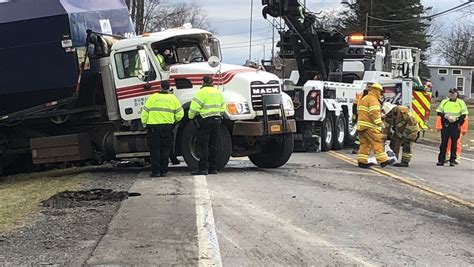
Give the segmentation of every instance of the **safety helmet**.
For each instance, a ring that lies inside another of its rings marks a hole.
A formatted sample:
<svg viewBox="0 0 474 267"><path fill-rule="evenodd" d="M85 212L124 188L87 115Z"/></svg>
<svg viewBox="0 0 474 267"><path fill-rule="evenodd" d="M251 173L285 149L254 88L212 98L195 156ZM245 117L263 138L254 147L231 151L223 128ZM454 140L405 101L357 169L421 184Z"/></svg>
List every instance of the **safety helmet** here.
<svg viewBox="0 0 474 267"><path fill-rule="evenodd" d="M160 85L161 89L159 90L169 92L170 90L170 84L168 80L163 80L161 83L161 87Z"/></svg>
<svg viewBox="0 0 474 267"><path fill-rule="evenodd" d="M213 85L213 78L210 76L204 76L203 79L203 84L206 85Z"/></svg>
<svg viewBox="0 0 474 267"><path fill-rule="evenodd" d="M382 111L384 115L385 115L391 112L396 106L397 105L387 102L385 102L382 107Z"/></svg>
<svg viewBox="0 0 474 267"><path fill-rule="evenodd" d="M375 83L371 85L370 88L375 89L382 91L383 91L383 87L382 85L378 83Z"/></svg>

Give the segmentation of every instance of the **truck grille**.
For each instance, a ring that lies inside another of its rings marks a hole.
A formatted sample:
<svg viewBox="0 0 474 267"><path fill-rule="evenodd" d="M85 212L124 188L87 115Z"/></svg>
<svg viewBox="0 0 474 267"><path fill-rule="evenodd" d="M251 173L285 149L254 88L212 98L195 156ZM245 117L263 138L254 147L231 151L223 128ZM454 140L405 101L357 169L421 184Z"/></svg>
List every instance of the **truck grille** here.
<svg viewBox="0 0 474 267"><path fill-rule="evenodd" d="M254 111L261 111L263 110L262 103L262 95L267 94L280 94L281 92L280 85L278 81L272 80L265 84L265 83L259 81L255 81L251 83L250 89L251 91L251 95L252 107ZM266 108L268 109L266 110L274 110L279 109L279 106L270 106Z"/></svg>

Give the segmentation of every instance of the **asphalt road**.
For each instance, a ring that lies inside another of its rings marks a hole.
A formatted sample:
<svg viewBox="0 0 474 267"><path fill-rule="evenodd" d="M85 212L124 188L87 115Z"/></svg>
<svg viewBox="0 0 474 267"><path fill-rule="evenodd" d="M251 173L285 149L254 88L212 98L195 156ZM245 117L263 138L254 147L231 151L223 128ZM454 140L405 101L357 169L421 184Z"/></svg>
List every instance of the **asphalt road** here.
<svg viewBox="0 0 474 267"><path fill-rule="evenodd" d="M91 264L184 265L266 266L283 265L359 265L368 266L391 265L419 265L474 266L474 161L468 156L457 167L436 167L436 149L418 144L414 152L414 159L409 169L389 167L381 171L358 169L353 163L354 156L345 151L326 153L298 153L293 155L289 163L282 168L270 170L257 169L247 160L232 160L226 169L218 175L192 176L183 167L170 170L170 177L150 179L147 171L141 171L130 190L143 195L125 200L108 226L107 232L92 249L86 263Z"/></svg>

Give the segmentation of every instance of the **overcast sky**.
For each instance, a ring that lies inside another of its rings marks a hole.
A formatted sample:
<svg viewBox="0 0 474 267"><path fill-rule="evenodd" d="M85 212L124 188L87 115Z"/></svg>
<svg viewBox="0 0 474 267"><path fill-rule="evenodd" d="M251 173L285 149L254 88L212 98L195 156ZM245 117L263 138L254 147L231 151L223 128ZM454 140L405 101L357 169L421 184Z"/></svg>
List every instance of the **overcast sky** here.
<svg viewBox="0 0 474 267"><path fill-rule="evenodd" d="M223 52L224 62L228 63L243 64L249 56L249 41L251 4L252 0L193 0L201 6L208 16L220 39ZM262 10L261 0L253 0L253 14L252 51L251 56L252 60L258 61L264 57L269 60L271 54L272 38L272 28L269 22L264 19L261 14ZM455 13L440 17L434 20L441 30L445 31L457 23L461 23L467 20L474 21L473 16L466 16L466 14L461 12ZM342 9L344 6L340 4L341 0L306 0L307 8L315 12ZM469 0L422 0L422 4L426 6L432 6L434 13L440 12L465 2ZM433 57L432 63L440 63L438 57ZM188 1L182 0L166 0L167 2Z"/></svg>

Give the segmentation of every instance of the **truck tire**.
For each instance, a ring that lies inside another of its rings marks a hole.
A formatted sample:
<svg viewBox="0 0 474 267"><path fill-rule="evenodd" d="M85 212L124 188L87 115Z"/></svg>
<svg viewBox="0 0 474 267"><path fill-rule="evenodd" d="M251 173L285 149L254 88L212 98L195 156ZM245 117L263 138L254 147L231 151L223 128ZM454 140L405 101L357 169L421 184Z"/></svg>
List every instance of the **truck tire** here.
<svg viewBox="0 0 474 267"><path fill-rule="evenodd" d="M282 134L279 138L276 138L266 143L262 149L262 152L258 154L253 154L248 156L251 162L258 167L263 168L277 168L287 163L293 152L294 148L294 137L292 133Z"/></svg>
<svg viewBox="0 0 474 267"><path fill-rule="evenodd" d="M349 123L347 127L346 140L346 145L351 146L353 146L356 139L356 126L350 126L350 124Z"/></svg>
<svg viewBox="0 0 474 267"><path fill-rule="evenodd" d="M197 130L193 123L187 123L183 131L181 141L181 150L184 160L190 169L194 170L198 169L199 155L196 146L196 136ZM230 134L228 130L225 126L221 125L219 129L217 140L217 145L219 149L219 155L217 155L218 161L218 169L223 169L226 165L230 158L232 150L232 142Z"/></svg>
<svg viewBox="0 0 474 267"><path fill-rule="evenodd" d="M334 131L333 115L327 112L327 114L325 118L321 123L321 150L324 151L328 151L332 148L334 137L333 139Z"/></svg>
<svg viewBox="0 0 474 267"><path fill-rule="evenodd" d="M342 150L346 141L347 125L347 121L345 116L342 112L341 115L336 117L335 116L334 125L334 133L333 135L334 137L332 149L337 150Z"/></svg>

